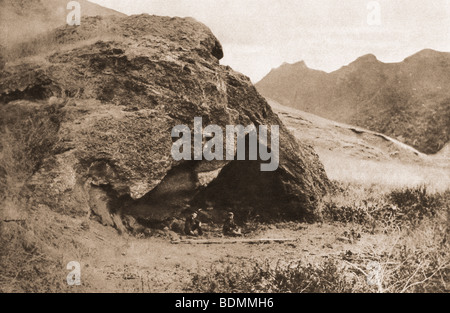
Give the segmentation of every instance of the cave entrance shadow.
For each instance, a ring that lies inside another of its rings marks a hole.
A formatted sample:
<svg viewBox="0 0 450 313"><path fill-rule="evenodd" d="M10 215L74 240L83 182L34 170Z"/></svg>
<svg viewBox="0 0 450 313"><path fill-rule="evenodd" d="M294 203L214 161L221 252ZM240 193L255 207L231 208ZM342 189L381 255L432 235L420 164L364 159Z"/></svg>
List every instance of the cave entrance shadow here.
<svg viewBox="0 0 450 313"><path fill-rule="evenodd" d="M215 179L203 189L199 190L191 203L193 207L205 208L212 207L220 211L231 210L238 214L237 219L243 220L252 219L258 215L262 221L286 219L297 219L302 218L303 214L289 197L282 179L282 169L278 168L277 170L270 172L261 171L261 165L269 162L261 160L259 156L259 144L258 147L257 160L250 160L249 153L249 135L245 135L246 149L245 160L237 160L237 154L235 155L234 160L225 165Z"/></svg>

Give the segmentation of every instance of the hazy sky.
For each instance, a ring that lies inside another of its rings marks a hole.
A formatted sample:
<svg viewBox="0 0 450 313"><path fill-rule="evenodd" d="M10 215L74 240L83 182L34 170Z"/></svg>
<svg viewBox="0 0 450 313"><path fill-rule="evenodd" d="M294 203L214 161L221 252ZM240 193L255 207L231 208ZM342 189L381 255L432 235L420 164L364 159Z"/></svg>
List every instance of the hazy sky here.
<svg viewBox="0 0 450 313"><path fill-rule="evenodd" d="M272 69L279 66L284 62L292 63L304 60L309 67L330 72L350 63L360 56L370 53L375 54L382 62L399 62L408 56L426 48L442 51L450 51L450 0L381 0L377 1L363 0L132 0L90 0L96 3L129 14L145 13L170 16L193 17L209 26L223 45L225 56L221 62L249 76L254 82L258 81ZM377 23L377 9L370 2L379 2L380 25L369 25L368 20Z"/></svg>

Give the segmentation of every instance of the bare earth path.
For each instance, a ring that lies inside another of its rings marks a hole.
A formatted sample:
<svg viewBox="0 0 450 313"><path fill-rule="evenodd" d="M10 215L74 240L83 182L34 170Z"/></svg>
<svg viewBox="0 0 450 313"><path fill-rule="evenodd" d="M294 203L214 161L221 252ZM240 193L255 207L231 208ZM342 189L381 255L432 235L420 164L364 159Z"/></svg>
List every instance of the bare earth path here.
<svg viewBox="0 0 450 313"><path fill-rule="evenodd" d="M125 239L117 235L114 231L95 224L91 225L93 233L97 234L97 242L91 240L84 243L90 246L88 253L82 257L80 261L85 279L91 284L90 289L100 292L114 292L118 291L133 292L186 292L189 285L192 273L211 268L213 264L224 263L238 266L243 261L267 260L275 265L278 262L304 261L308 263L349 253L353 254L374 252L379 253L385 251L389 246L389 242L395 238L388 239L385 235L372 235L361 233L362 238L354 241L344 235L349 229L339 225L309 225L293 223L287 223L267 227L263 230L246 238L284 238L295 239L291 242L251 244L244 243L228 244L172 244L168 238L154 238L138 239L130 237ZM108 241L100 240L101 236L110 237Z"/></svg>

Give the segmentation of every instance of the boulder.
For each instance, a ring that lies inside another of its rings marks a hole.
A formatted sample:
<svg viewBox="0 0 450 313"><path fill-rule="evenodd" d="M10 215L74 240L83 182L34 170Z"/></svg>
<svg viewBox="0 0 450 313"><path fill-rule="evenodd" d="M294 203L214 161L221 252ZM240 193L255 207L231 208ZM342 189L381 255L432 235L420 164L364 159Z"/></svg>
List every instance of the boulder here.
<svg viewBox="0 0 450 313"><path fill-rule="evenodd" d="M25 64L6 67L6 75L0 76L0 104L26 100L35 105L58 103L62 118L58 133L59 139L52 149L52 156L46 159L27 184L31 205L45 204L55 210L76 215L86 215L90 208L107 225L114 225L123 232L125 226L117 220L120 215L159 221L181 213L189 202L197 208L238 209L251 206L252 210L285 214L300 218L313 219L316 215L322 197L330 184L323 167L312 147L297 142L247 77L218 62L223 56L221 44L206 26L190 18L174 18L143 15L122 18L106 17L85 18L79 27L61 27L54 32L54 41L61 42L61 48L36 57ZM262 161L175 161L170 153L174 140L171 136L172 127L183 124L193 129L194 117L202 117L205 125L215 124L224 128L228 125L280 125L280 160L278 169L273 172L261 172L259 166Z"/></svg>

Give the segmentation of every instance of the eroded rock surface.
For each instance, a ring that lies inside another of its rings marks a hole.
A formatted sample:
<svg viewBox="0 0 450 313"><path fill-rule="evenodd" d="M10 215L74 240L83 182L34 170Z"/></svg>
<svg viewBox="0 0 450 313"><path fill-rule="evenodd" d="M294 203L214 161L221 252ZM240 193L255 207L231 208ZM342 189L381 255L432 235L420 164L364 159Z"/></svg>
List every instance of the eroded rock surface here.
<svg viewBox="0 0 450 313"><path fill-rule="evenodd" d="M220 44L208 28L192 19L140 15L123 18L86 18L80 27L64 27L54 31L54 38L60 45L58 51L7 66L0 77L0 103L11 105L19 101L29 101L30 105L55 105L61 110L63 117L59 132L59 141L53 148L52 157L48 158L27 184L31 205L45 204L56 210L77 215L94 213L99 216L104 224L122 228L116 217L128 215L155 220L162 220L183 210L188 202L197 207L241 210L248 209L278 214L289 213L296 217L313 218L329 183L321 163L312 148L296 141L256 90L247 77L219 64L223 52ZM184 124L193 129L194 117L202 117L204 125L216 124L224 128L228 125L280 125L280 166L275 172L260 172L259 161L208 162L204 161L174 161L171 155L172 140L171 131L174 126Z"/></svg>

